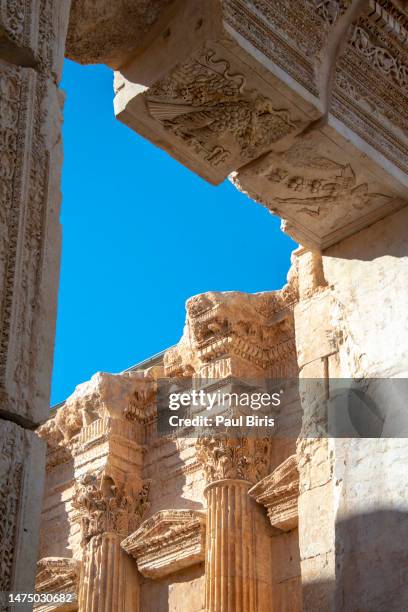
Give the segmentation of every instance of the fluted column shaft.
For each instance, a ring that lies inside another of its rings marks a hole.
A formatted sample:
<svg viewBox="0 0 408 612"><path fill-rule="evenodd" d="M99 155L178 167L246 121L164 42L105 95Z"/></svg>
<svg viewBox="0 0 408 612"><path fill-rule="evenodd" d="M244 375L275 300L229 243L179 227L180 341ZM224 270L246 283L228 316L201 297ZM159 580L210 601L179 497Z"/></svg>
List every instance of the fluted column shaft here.
<svg viewBox="0 0 408 612"><path fill-rule="evenodd" d="M206 492L208 511L206 554L206 612L255 612L257 608L257 598L255 560L255 524L253 508L253 502L248 496L248 489L252 484L244 480L228 479L214 482L207 486Z"/></svg>
<svg viewBox="0 0 408 612"><path fill-rule="evenodd" d="M135 565L120 547L121 536L114 533L105 533L93 537L88 543L84 552L84 563L79 595L79 612L139 612L139 590L138 577Z"/></svg>

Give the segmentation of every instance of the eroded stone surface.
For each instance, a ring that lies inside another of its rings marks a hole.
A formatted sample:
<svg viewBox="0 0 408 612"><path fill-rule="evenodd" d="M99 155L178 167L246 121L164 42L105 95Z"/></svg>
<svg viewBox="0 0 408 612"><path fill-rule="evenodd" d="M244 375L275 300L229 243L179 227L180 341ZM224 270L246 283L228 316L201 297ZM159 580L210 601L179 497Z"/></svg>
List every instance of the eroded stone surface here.
<svg viewBox="0 0 408 612"><path fill-rule="evenodd" d="M12 422L0 420L0 590L4 592L11 591L32 592L34 587L35 566L37 561L39 533L39 523L43 493L45 454L45 446L34 432L27 431Z"/></svg>
<svg viewBox="0 0 408 612"><path fill-rule="evenodd" d="M52 80L29 68L20 68L0 60L1 113L0 126L3 136L0 152L1 162L0 271L0 411L17 414L22 420L37 424L46 419L48 411L58 279L60 238L59 213L60 198L59 181L61 161L60 140L60 95Z"/></svg>
<svg viewBox="0 0 408 612"><path fill-rule="evenodd" d="M174 1L172 0L117 0L113 2L107 0L73 0L71 10L69 27L66 44L66 53L69 58L83 64L104 63L116 68L131 54L137 52L149 31L166 8Z"/></svg>

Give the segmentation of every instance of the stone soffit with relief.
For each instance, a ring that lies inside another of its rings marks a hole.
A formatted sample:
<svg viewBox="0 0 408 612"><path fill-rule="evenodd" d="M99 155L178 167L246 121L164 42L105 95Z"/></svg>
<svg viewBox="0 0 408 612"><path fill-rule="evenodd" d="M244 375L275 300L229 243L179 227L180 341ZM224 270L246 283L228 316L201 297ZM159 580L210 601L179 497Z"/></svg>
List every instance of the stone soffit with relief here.
<svg viewBox="0 0 408 612"><path fill-rule="evenodd" d="M301 0L300 6L287 0L270 3L263 0L212 1L180 4L179 11L147 49L119 70L115 79L115 111L119 119L157 145L211 183L217 184L232 174L236 186L284 220L283 229L304 246L324 249L405 205L408 194L408 141L405 124L399 120L406 111L407 37L402 41L406 18L385 0L381 3L382 19L392 19L393 28L382 26L375 12L379 3L373 2L351 27L346 51L331 68L335 77L330 101L329 122L316 123L324 114L323 98L329 94L319 80L319 70L325 59L335 23L347 14L352 2ZM361 77L356 76L356 64L361 68ZM379 79L382 88L374 86Z"/></svg>
<svg viewBox="0 0 408 612"><path fill-rule="evenodd" d="M123 549L136 560L138 568L141 574L149 578L161 578L190 566L203 562L205 555L205 540L206 520L204 512L195 510L174 509L159 511L142 523L138 530L125 539L121 544Z"/></svg>

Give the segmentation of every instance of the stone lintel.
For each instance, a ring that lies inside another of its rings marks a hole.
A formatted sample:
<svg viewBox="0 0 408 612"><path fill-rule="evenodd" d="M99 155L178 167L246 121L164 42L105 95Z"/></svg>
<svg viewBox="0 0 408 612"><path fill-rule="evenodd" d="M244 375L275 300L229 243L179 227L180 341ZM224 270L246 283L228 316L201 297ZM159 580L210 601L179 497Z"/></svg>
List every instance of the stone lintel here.
<svg viewBox="0 0 408 612"><path fill-rule="evenodd" d="M393 31L390 24L408 22L396 9L390 9L385 25L374 16L372 7L362 11L347 30L344 53L330 62L330 41L338 21L347 17L351 2L332 3L330 8L312 0L304 0L289 7L280 0L272 5L262 0L256 3L245 0L210 0L206 2L186 2L177 5L178 11L168 20L147 47L122 65L115 75L115 113L120 120L211 183L218 184L229 175L237 187L283 219L283 229L300 243L314 249L323 250L406 205L408 194L408 142L404 133L402 117L408 108L405 84L395 81L403 69L396 40L403 30ZM387 71L380 58L384 40L393 67ZM331 89L322 76L326 69L334 77ZM356 71L358 65L365 65L364 75ZM371 97L375 102L375 110L368 104Z"/></svg>

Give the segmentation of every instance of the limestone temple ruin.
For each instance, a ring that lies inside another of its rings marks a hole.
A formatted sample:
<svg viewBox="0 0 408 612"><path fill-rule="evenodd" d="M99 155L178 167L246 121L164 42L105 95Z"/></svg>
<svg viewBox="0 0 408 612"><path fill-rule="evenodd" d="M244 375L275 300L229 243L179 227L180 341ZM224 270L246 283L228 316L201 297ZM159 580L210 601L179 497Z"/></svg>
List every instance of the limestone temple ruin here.
<svg viewBox="0 0 408 612"><path fill-rule="evenodd" d="M354 437L316 435L327 426L337 379L408 379L408 2L403 0L0 0L0 592L75 593L73 602L35 603L36 611L99 612L405 612L408 608L408 435L393 418L384 417L382 432L374 437L364 430ZM237 292L201 294L187 301L185 330L178 345L122 374L97 373L50 415L49 404L60 253L61 126L64 96L58 88L64 55L82 64L97 63L109 65L115 74L114 109L117 118L215 186L228 177L238 189L282 219L282 228L301 245L294 253L286 287L252 295ZM292 377L299 383L279 417L279 435L268 439L158 436L156 403L157 381L162 377L204 379ZM391 394L384 402L392 408L396 400ZM5 599L0 610L12 609Z"/></svg>

